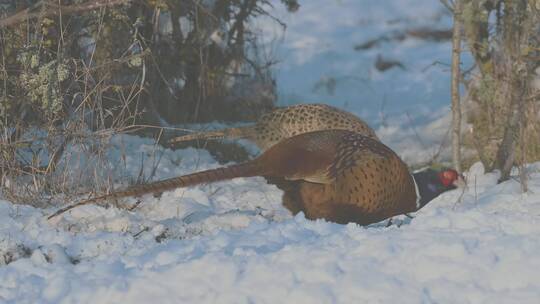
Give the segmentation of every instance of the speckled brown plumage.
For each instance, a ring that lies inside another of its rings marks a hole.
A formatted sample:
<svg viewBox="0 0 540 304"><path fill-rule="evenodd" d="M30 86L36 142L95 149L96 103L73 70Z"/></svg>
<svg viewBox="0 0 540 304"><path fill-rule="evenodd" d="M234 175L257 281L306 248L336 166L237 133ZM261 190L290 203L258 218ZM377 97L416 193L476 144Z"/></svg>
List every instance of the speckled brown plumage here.
<svg viewBox="0 0 540 304"><path fill-rule="evenodd" d="M117 198L167 190L176 188L234 178L260 175L293 181L290 190L285 190L285 205L293 212L304 211L307 217L311 219L322 218L339 223L354 222L361 224L376 222L392 216L416 210L416 195L414 182L405 164L393 151L378 141L368 137L346 130L327 130L300 134L283 140L270 148L257 158L242 164L200 172L147 185L138 189L131 189L96 198L88 202L95 202L111 198Z"/></svg>
<svg viewBox="0 0 540 304"><path fill-rule="evenodd" d="M322 104L303 104L280 108L261 116L255 125L243 127L225 129L216 131L200 132L175 138L169 142L174 143L192 140L197 140L246 138L252 141L262 150L266 150L281 140L303 133L315 131L335 129L352 131L377 140L375 133L364 121L350 113L341 110L334 107Z"/></svg>
<svg viewBox="0 0 540 304"><path fill-rule="evenodd" d="M322 218L340 223L356 222L363 225L379 221L396 215L415 211L417 198L414 182L406 166L394 152L379 142L355 133L339 132L341 140L331 144L336 144L334 158L326 172L330 178L327 183L315 183L304 180L300 180L292 184L284 184L284 206L294 213L303 211L308 219Z"/></svg>

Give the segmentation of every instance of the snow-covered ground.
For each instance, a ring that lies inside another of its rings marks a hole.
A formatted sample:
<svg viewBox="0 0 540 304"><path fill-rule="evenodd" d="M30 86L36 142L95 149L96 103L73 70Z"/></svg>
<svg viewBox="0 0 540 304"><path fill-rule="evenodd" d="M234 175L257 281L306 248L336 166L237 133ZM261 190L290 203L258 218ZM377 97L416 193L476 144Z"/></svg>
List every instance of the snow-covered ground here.
<svg viewBox="0 0 540 304"><path fill-rule="evenodd" d="M497 173L485 174L481 165L476 164L466 173L468 187L443 194L410 218L404 217L388 228L384 222L365 227L306 220L301 214L293 218L281 205L281 192L261 178L246 178L166 192L159 199L147 195L133 211L91 205L80 207L50 221L45 219L55 208L41 209L0 201L0 303L383 303L540 303L540 167L539 163L529 166L529 192L524 195L515 179L497 185ZM305 0L297 14L289 14L277 3L274 13L289 25L286 34L275 53L282 61L276 72L281 104L325 102L356 113L375 127L380 138L411 164L422 163L433 156L445 140L448 127L449 72L447 67L433 62L449 62L450 42L437 43L409 38L402 41L387 41L370 50L355 51L354 46L384 35L394 35L395 31L423 26L446 29L451 22L438 1ZM147 159L144 175L149 177L156 147L150 139L121 135L112 138L109 157L123 175L138 176L141 154ZM159 148L160 160L153 180L175 176L219 166L206 151L193 149L173 150ZM405 69L395 68L382 72L375 70L374 62L379 53L385 58L401 61ZM261 21L266 33L280 35L274 23Z"/></svg>
<svg viewBox="0 0 540 304"><path fill-rule="evenodd" d="M438 43L407 36L402 40L391 38L410 30L426 29L435 30L449 30L452 24L451 16L439 1L413 0L388 0L375 3L371 0L317 0L313 1L300 1L301 7L297 13L289 13L282 5L276 5L275 15L287 24L283 46L276 49L275 54L282 64L277 67L277 84L279 89L280 103L285 104L312 102L330 103L357 114L375 125L388 122L383 120L409 112L415 118L422 114L429 118L433 112L448 104L450 96L449 86L450 40ZM399 61L404 67L395 67L382 72L375 68L376 59L379 54L383 59ZM280 37L280 28L272 20L262 19L266 21L261 26L266 37ZM354 48L371 40L384 37L389 39L367 49L359 50Z"/></svg>
<svg viewBox="0 0 540 304"><path fill-rule="evenodd" d="M54 209L43 210L0 201L0 302L27 303L370 303L537 303L540 298L540 255L540 163L530 167L530 193L522 194L516 180L497 185L497 174L484 174L482 166L477 163L467 174L469 188L445 193L433 201L410 219L405 217L389 228L382 223L365 227L306 220L301 214L293 218L280 204L280 191L260 178L248 178L163 193L162 198L146 197L134 211L83 205L50 222L44 217ZM218 166L203 150L188 149L179 151L166 150L156 176L166 177ZM134 151L126 162L138 162L139 154L150 152L154 144L149 140L124 135L121 141ZM118 148L111 150L111 157L121 154ZM172 166L179 159L179 165Z"/></svg>

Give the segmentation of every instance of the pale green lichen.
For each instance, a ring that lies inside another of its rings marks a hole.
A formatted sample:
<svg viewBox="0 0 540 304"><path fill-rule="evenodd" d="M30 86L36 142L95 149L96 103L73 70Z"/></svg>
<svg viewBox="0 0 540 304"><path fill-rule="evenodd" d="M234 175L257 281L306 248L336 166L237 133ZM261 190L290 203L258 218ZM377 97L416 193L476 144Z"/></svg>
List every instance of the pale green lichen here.
<svg viewBox="0 0 540 304"><path fill-rule="evenodd" d="M39 56L36 54L35 54L31 56L30 62L30 66L31 68L35 68L38 67L39 63Z"/></svg>
<svg viewBox="0 0 540 304"><path fill-rule="evenodd" d="M38 66L40 61L37 55L30 55L22 53L19 58L20 62L29 67L25 72L21 73L20 77L21 85L27 89L27 95L32 102L40 107L47 116L54 116L59 114L63 107L63 97L61 89L61 83L69 78L69 67L64 63L53 60L40 66L36 69L32 66Z"/></svg>
<svg viewBox="0 0 540 304"><path fill-rule="evenodd" d="M133 56L128 62L128 64L132 67L140 67L142 65L143 61L141 57L142 56Z"/></svg>

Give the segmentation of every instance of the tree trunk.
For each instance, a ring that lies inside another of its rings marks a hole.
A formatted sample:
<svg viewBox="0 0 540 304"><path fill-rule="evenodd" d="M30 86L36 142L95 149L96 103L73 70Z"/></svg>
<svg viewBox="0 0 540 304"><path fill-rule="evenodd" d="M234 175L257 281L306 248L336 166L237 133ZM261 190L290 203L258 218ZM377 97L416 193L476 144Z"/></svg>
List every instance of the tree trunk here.
<svg viewBox="0 0 540 304"><path fill-rule="evenodd" d="M498 182L501 182L509 179L511 170L516 161L516 151L525 123L525 101L530 79L529 70L524 54L523 46L528 45L530 36L533 26L532 18L527 11L527 2L523 0L519 1L505 1L504 14L503 18L505 26L503 34L503 42L502 46L507 58L505 62L505 70L508 84L508 90L504 95L510 104L510 111L505 126L502 141L497 152L495 167L501 170L501 176ZM523 166L523 158L520 165Z"/></svg>
<svg viewBox="0 0 540 304"><path fill-rule="evenodd" d="M501 170L501 175L499 182L505 181L509 179L512 167L513 167L516 155L516 147L524 121L525 101L524 99L527 88L525 76L521 75L515 75L515 77L519 79L514 79L512 84L509 88L509 94L511 105L511 111L509 114L508 120L506 123L503 138L498 150L495 164L495 168Z"/></svg>
<svg viewBox="0 0 540 304"><path fill-rule="evenodd" d="M461 162L461 111L459 87L460 75L460 63L461 41L462 13L462 5L461 0L455 0L454 9L454 19L453 30L452 51L451 82L452 114L452 155L454 168L459 172L462 173Z"/></svg>

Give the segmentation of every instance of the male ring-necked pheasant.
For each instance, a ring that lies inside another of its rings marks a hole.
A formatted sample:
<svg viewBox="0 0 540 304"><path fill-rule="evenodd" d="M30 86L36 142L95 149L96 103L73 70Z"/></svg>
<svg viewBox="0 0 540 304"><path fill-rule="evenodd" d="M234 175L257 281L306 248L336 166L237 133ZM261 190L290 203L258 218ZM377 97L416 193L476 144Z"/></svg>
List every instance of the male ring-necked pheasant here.
<svg viewBox="0 0 540 304"><path fill-rule="evenodd" d="M236 139L243 138L252 141L263 151L284 139L303 133L315 131L335 129L352 131L363 135L369 137L377 139L375 133L363 120L352 114L331 106L322 104L301 104L278 108L261 116L259 120L253 125L235 128L229 128L215 131L199 132L178 137L171 139L168 143L175 143L196 140L229 139Z"/></svg>
<svg viewBox="0 0 540 304"><path fill-rule="evenodd" d="M448 169L437 172L432 170L411 174L406 165L391 149L378 141L351 131L341 130L327 130L301 134L283 140L270 148L255 159L244 163L195 173L140 186L81 202L58 211L52 217L76 206L105 200L165 191L177 188L241 177L261 176L283 178L298 182L299 186L285 191L285 196L294 203L286 202L285 206L294 212L303 211L308 219L322 218L339 223L355 222L363 225L377 222L396 215L415 211L443 192L454 188L459 176L456 171Z"/></svg>

